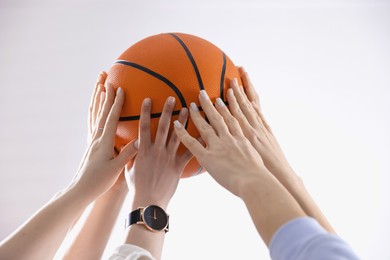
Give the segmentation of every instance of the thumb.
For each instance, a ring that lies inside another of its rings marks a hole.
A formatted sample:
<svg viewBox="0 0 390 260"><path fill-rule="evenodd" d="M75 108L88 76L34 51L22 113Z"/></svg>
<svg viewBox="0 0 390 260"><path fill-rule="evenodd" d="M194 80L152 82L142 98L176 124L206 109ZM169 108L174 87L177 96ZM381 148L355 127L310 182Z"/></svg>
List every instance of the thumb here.
<svg viewBox="0 0 390 260"><path fill-rule="evenodd" d="M120 152L117 157L113 160L118 168L123 169L128 162L137 154L138 150L135 145L134 145L137 140L137 138L126 145Z"/></svg>

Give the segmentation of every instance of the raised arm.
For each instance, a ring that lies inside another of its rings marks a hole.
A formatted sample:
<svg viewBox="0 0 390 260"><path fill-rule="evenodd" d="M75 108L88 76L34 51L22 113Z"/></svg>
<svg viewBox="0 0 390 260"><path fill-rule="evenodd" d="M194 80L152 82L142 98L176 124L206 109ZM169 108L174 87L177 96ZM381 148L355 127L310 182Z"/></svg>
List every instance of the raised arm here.
<svg viewBox="0 0 390 260"><path fill-rule="evenodd" d="M123 91L118 90L116 95L114 89L109 87L101 102L102 109L89 146L86 152L76 178L66 190L43 207L17 230L7 238L0 245L0 259L52 259L66 234L72 225L77 219L88 204L93 201L106 191L114 184L122 170L128 161L132 159L136 153L133 143L128 144L120 153L116 158L113 158L114 138L120 113L124 100Z"/></svg>
<svg viewBox="0 0 390 260"><path fill-rule="evenodd" d="M336 233L305 187L303 182L290 165L287 160L273 133L271 128L265 119L260 107L260 100L250 80L248 73L241 67L240 73L244 88L238 86L237 80L231 80L231 88L226 95L230 106L229 108L233 115L238 121L243 130L244 134L263 159L265 166L291 194L308 216L315 218L328 232Z"/></svg>
<svg viewBox="0 0 390 260"><path fill-rule="evenodd" d="M134 165L127 177L129 188L135 191L132 205L128 205L129 213L151 205L155 205L166 211L169 203L177 188L181 174L185 166L192 157L191 153L187 151L182 154L177 153L180 142L174 132L168 136L173 109L176 101L173 97L169 97L166 102L158 125L158 129L155 138L151 138L150 127L150 116L152 104L152 100L146 98L142 105L140 118L138 152ZM150 252L154 258L160 259L165 236L166 236L164 229L159 231L152 230L144 224L138 224L134 223L128 227L125 243L138 246ZM144 212L144 222L150 222L155 223L159 222L159 211ZM178 120L185 125L188 115L188 110L184 107L180 112Z"/></svg>
<svg viewBox="0 0 390 260"><path fill-rule="evenodd" d="M128 190L124 176L124 172L123 170L114 185L94 202L91 209L83 223L81 229L65 254L64 259L101 259L111 233L121 208L128 192ZM106 72L102 72L99 76L92 96L89 110L88 131L88 140L92 140L93 132L97 124L100 101L102 94L105 90L104 84L107 76Z"/></svg>
<svg viewBox="0 0 390 260"><path fill-rule="evenodd" d="M206 148L194 138L190 136L181 123L177 121L174 122L177 135L183 143L206 169L217 182L228 190L242 199L245 203L255 225L264 242L268 245L275 232L283 225L289 221L299 217L306 216L299 205L286 189L280 183L266 168L260 155L253 147L243 133L238 122L231 114L221 99L217 99L215 107L213 105L206 92L202 90L199 97L200 103L210 123L207 123L200 113L195 103L191 104L190 114L193 121L206 145Z"/></svg>

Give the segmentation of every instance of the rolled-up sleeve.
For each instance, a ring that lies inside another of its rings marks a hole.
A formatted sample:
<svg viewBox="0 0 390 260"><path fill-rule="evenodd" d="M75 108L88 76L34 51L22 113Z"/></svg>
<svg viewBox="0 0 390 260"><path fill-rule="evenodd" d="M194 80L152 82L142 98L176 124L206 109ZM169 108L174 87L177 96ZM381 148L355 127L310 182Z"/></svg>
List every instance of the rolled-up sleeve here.
<svg viewBox="0 0 390 260"><path fill-rule="evenodd" d="M140 247L133 245L129 244L125 244L120 246L115 250L115 251L109 258L109 260L155 260L151 254L146 250Z"/></svg>
<svg viewBox="0 0 390 260"><path fill-rule="evenodd" d="M329 233L321 227L315 219L307 217L301 217L293 220L285 224L276 232L271 240L269 248L271 257L274 260L284 260L288 259L305 260L303 259L330 260L335 259L340 260L359 259L347 243L337 236Z"/></svg>

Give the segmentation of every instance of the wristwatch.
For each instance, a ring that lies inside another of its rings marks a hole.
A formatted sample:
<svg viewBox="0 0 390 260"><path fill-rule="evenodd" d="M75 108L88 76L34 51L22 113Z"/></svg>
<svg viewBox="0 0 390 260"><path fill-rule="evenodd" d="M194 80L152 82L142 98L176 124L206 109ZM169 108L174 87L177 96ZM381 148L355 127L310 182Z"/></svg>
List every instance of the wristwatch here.
<svg viewBox="0 0 390 260"><path fill-rule="evenodd" d="M126 220L125 228L127 228L133 224L143 224L149 230L154 232L158 232L162 231L169 232L169 215L160 207L156 205L150 205L145 207L141 207L131 212Z"/></svg>

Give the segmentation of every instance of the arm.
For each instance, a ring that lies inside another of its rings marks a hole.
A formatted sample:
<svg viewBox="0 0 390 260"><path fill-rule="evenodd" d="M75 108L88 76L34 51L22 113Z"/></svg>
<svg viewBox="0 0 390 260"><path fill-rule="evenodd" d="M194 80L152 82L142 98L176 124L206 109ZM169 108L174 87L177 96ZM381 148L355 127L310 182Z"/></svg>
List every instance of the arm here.
<svg viewBox="0 0 390 260"><path fill-rule="evenodd" d="M128 189L124 177L124 172L122 171L116 183L106 192L95 201L90 212L84 222L81 229L65 254L64 259L100 259L102 256L112 230L124 201L128 192ZM92 96L89 110L88 135L88 140L91 140L93 135L93 130L95 129L98 122L98 113L101 109L99 107L102 94L105 91L104 86L107 75L107 73L103 71L99 76Z"/></svg>
<svg viewBox="0 0 390 260"><path fill-rule="evenodd" d="M116 98L114 88L108 88L107 92L102 101L101 110L98 121L98 127L95 127L93 137L88 148L75 180L65 191L46 205L33 216L28 221L1 243L0 248L0 259L52 259L67 232L86 206L110 188L116 181L121 171L129 160L135 155L136 151L132 143L126 146L116 158L112 158L116 128L120 113L124 100L123 92L119 90Z"/></svg>
<svg viewBox="0 0 390 260"><path fill-rule="evenodd" d="M170 126L172 112L175 104L175 98L169 97L166 102L159 123L155 139L152 141L150 130L150 116L152 103L150 99L145 99L142 105L140 120L139 133L138 154L134 162L133 170L127 172L127 178L128 184L134 191L133 203L128 208L130 212L140 207L144 207L150 205L156 205L166 210L170 201L176 190L182 172L185 166L192 157L191 153L187 151L181 154L177 153L180 142L174 131L168 139L168 133ZM143 225L133 224L128 229L125 243L135 245L148 250L156 259L160 259L165 236L165 231L153 232L149 230ZM183 108L180 113L178 120L184 124L188 116L187 108Z"/></svg>
<svg viewBox="0 0 390 260"><path fill-rule="evenodd" d="M244 87L244 91L238 84L236 80L232 80L231 85L232 90L228 91L227 97L233 116L237 118L242 128L245 135L261 156L267 168L289 192L295 199L308 216L315 218L328 232L336 233L305 187L301 178L297 175L289 164L272 131L261 111L259 97L255 90L247 72L241 66L240 72Z"/></svg>
<svg viewBox="0 0 390 260"><path fill-rule="evenodd" d="M123 173L122 172L118 180L121 183L116 183L113 187L96 200L83 225L80 231L75 238L65 255L63 259L101 259L102 256L112 230L124 201L128 192L126 184L124 180Z"/></svg>
<svg viewBox="0 0 390 260"><path fill-rule="evenodd" d="M303 211L295 200L289 193L264 166L262 159L258 153L245 137L237 121L231 114L221 99L217 99L215 108L204 90L202 90L199 99L202 108L210 122L210 124L202 117L195 103L191 104L190 114L193 121L206 145L205 147L192 137L188 133L180 122L175 121L175 130L179 138L218 183L243 200L260 235L267 245L274 233L284 224L291 220L305 215Z"/></svg>

